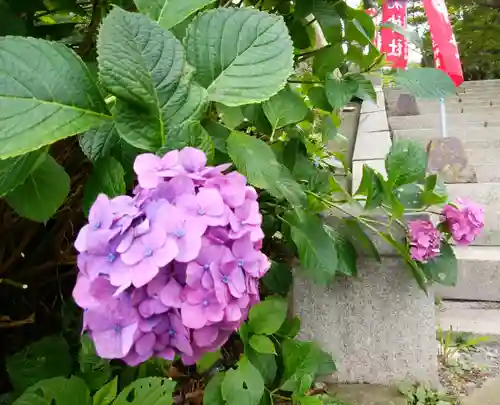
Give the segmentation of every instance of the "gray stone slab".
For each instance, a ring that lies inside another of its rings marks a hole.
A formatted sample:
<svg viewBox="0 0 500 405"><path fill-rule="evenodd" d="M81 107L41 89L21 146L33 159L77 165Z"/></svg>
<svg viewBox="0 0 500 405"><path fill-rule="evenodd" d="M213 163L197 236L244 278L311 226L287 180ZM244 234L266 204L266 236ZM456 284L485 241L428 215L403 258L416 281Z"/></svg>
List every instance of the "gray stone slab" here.
<svg viewBox="0 0 500 405"><path fill-rule="evenodd" d="M363 132L365 133L358 132L355 144L353 157L353 161L359 160L382 159L388 154L392 144L391 136L389 131L381 131L379 132Z"/></svg>
<svg viewBox="0 0 500 405"><path fill-rule="evenodd" d="M500 209L500 183L473 183L471 184L451 184L447 185L448 194L451 200L461 197L467 197L472 199L476 202L484 207L486 211L489 209Z"/></svg>
<svg viewBox="0 0 500 405"><path fill-rule="evenodd" d="M462 400L461 405L500 405L500 377L496 377L485 382L485 383L481 388L477 389L468 397L466 397Z"/></svg>
<svg viewBox="0 0 500 405"><path fill-rule="evenodd" d="M334 397L342 400L354 405L407 405L407 399L399 393L396 388L379 385L367 384L337 384L329 387L329 392L334 395Z"/></svg>
<svg viewBox="0 0 500 405"><path fill-rule="evenodd" d="M361 114L376 112L381 111L385 111L385 99L383 91L379 90L376 93L377 98L376 102L369 100L363 101L361 108Z"/></svg>
<svg viewBox="0 0 500 405"><path fill-rule="evenodd" d="M439 174L443 181L447 183L473 183L477 182L477 178L473 169L468 163L468 159L460 139L453 137L441 138L432 139L427 146L428 161L427 172L434 174Z"/></svg>
<svg viewBox="0 0 500 405"><path fill-rule="evenodd" d="M450 136L456 137L460 139L464 142L464 150L473 149L477 146L489 148L488 143L493 143L494 144L500 140L500 127L489 127L485 128L481 125L468 125L460 130L456 130L450 133ZM424 146L431 140L439 136L440 137L439 128L428 128L426 129L415 129L393 130L392 133L394 140L407 139L412 139L421 142ZM470 141L471 146L468 145Z"/></svg>
<svg viewBox="0 0 500 405"><path fill-rule="evenodd" d="M393 116L389 119L391 130L412 129L435 129L439 130L441 119L440 114L428 114L416 116L409 116L403 117ZM451 130L463 129L466 126L471 125L475 127L480 127L482 126L486 128L500 126L500 117L491 115L465 114L448 114L446 118L448 127Z"/></svg>
<svg viewBox="0 0 500 405"><path fill-rule="evenodd" d="M437 295L445 299L469 300L474 301L500 301L500 249L496 246L470 246L465 248L461 247L455 247L455 252L458 260L459 268L458 282L456 287L435 286L435 290Z"/></svg>
<svg viewBox="0 0 500 405"><path fill-rule="evenodd" d="M365 133L383 131L388 131L389 127L387 117L385 110L381 110L370 113L361 114L359 120L358 129L357 133Z"/></svg>
<svg viewBox="0 0 500 405"><path fill-rule="evenodd" d="M329 287L319 286L299 277L295 277L293 292L294 312L301 317L302 324L300 338L317 341L322 348L336 357L339 370L334 376L339 382L385 384L393 384L403 381L427 381L437 386L437 343L435 337L435 306L432 292L428 295L419 289L406 265L398 258L384 257L381 263L366 259L360 259L358 264L359 276L355 278L338 277Z"/></svg>
<svg viewBox="0 0 500 405"><path fill-rule="evenodd" d="M455 331L472 333L478 335L500 335L500 303L476 302L448 301L441 301L440 309L437 313L438 326L444 330L450 330L450 327Z"/></svg>

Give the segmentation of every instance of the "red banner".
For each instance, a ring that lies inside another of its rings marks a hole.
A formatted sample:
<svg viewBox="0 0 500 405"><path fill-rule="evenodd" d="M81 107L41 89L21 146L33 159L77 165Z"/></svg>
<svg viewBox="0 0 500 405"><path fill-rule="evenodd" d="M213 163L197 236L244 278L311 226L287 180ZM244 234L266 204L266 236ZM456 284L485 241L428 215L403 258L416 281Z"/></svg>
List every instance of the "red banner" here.
<svg viewBox="0 0 500 405"><path fill-rule="evenodd" d="M457 45L450 22L447 8L444 0L424 0L424 6L428 21L433 46L435 67L446 72L458 87L464 81L462 68Z"/></svg>
<svg viewBox="0 0 500 405"><path fill-rule="evenodd" d="M387 28L381 28L381 38L380 51L386 54L386 59L393 68L399 68L404 69L407 67L408 59L408 43L403 35L395 32L391 29ZM383 2L382 13L382 23L390 22L405 28L407 27L407 0L388 0Z"/></svg>

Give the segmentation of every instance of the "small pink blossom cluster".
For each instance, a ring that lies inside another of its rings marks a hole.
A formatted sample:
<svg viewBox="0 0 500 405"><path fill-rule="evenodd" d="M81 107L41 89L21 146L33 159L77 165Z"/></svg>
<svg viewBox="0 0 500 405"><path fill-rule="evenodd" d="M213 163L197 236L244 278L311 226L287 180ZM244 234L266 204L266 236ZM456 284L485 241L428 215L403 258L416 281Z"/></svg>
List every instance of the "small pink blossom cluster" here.
<svg viewBox="0 0 500 405"><path fill-rule="evenodd" d="M441 240L443 233L449 233L458 245L470 245L480 233L484 226L484 209L472 201L464 199L457 199L456 203L448 204L444 207L442 214L443 218L440 228L444 230L441 233L429 220L417 220L408 222L408 235L411 257L418 262L426 262L439 255L440 250Z"/></svg>
<svg viewBox="0 0 500 405"><path fill-rule="evenodd" d="M260 250L264 235L261 228L262 219L255 189L247 185L245 177L237 172L223 173L230 165L206 166L206 156L198 149L187 147L180 151L171 151L161 158L152 154L142 154L135 159L134 168L139 181L133 196L121 196L111 199L101 194L89 211L89 223L81 229L75 242L78 255L79 272L73 295L77 304L84 309L84 329L94 341L97 353L104 358L119 358L131 365L136 365L153 356L159 356L171 360L178 354L186 364L192 364L204 354L220 347L246 318L250 307L259 300L258 281L269 269L269 260Z"/></svg>

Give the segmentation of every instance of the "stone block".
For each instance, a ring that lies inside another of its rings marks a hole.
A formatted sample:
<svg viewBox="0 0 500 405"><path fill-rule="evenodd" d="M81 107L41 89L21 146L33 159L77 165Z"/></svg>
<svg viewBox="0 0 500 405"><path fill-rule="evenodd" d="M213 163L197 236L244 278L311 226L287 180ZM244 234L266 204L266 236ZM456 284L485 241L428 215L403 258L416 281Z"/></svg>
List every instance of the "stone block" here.
<svg viewBox="0 0 500 405"><path fill-rule="evenodd" d="M407 405L407 399L398 392L396 388L378 385L366 384L336 384L329 387L329 392L333 394L335 398L342 400L354 405Z"/></svg>
<svg viewBox="0 0 500 405"><path fill-rule="evenodd" d="M448 114L446 117L449 131L460 130L467 126L482 127L487 128L492 127L496 128L500 126L500 117L495 117L485 113L481 114ZM390 126L392 130L411 129L434 129L439 132L441 118L438 113L415 116L408 116L402 117L394 116L390 117ZM450 131L450 135L454 135Z"/></svg>
<svg viewBox="0 0 500 405"><path fill-rule="evenodd" d="M459 139L454 137L432 139L427 146L428 160L427 172L434 174L439 174L445 183L473 183L478 182L473 168L468 163L467 156Z"/></svg>
<svg viewBox="0 0 500 405"><path fill-rule="evenodd" d="M443 330L450 330L451 327L454 331L473 333L477 335L488 336L494 335L500 337L500 303L482 302L470 302L442 301L437 316L438 325Z"/></svg>
<svg viewBox="0 0 500 405"><path fill-rule="evenodd" d="M449 299L480 301L489 301L500 302L500 249L496 246L471 246L467 247L455 247L455 251L458 261L459 267L458 282L455 287L435 286L436 294L442 298Z"/></svg>
<svg viewBox="0 0 500 405"><path fill-rule="evenodd" d="M405 381L427 381L434 385L438 385L437 376L437 343L435 337L435 306L432 292L427 295L419 289L409 270L399 257L383 257L381 263L367 259L358 259L359 276L349 278L338 276L329 287L319 286L299 277L295 277L293 292L293 311L300 316L302 324L300 338L316 341L324 350L333 355L337 362L339 371L332 377L339 382L380 384L389 385Z"/></svg>
<svg viewBox="0 0 500 405"><path fill-rule="evenodd" d="M358 133L365 133L383 131L388 131L389 127L386 113L384 108L384 110L369 113L361 114L359 119L358 128Z"/></svg>
<svg viewBox="0 0 500 405"><path fill-rule="evenodd" d="M391 110L390 115L397 116L403 116L418 115L420 114L416 99L415 97L409 94L400 94L397 101L395 108Z"/></svg>
<svg viewBox="0 0 500 405"><path fill-rule="evenodd" d="M500 183L472 183L468 184L451 184L447 185L447 191L451 201L457 198L464 197L469 198L473 200L484 207L486 211L491 210L500 210Z"/></svg>
<svg viewBox="0 0 500 405"><path fill-rule="evenodd" d="M498 405L500 402L500 377L498 376L485 382L483 386L473 392L470 396L463 399L461 403L463 405Z"/></svg>
<svg viewBox="0 0 500 405"><path fill-rule="evenodd" d="M363 101L361 108L361 114L370 113L381 111L385 111L385 99L383 91L380 90L376 92L377 99L376 102L369 100Z"/></svg>
<svg viewBox="0 0 500 405"><path fill-rule="evenodd" d="M360 160L380 159L384 159L391 147L392 143L391 136L389 131L382 131L378 132L358 132L356 139L353 156L353 161Z"/></svg>

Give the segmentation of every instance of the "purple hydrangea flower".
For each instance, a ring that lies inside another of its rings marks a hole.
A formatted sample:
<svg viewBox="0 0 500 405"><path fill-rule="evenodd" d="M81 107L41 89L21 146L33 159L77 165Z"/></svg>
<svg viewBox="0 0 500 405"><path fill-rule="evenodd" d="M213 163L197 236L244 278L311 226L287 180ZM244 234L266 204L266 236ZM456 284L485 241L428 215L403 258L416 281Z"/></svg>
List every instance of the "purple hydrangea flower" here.
<svg viewBox="0 0 500 405"><path fill-rule="evenodd" d="M480 233L484 226L484 209L474 202L466 199L458 199L455 203L446 205L443 210L443 213L447 227L453 238L459 245L470 245Z"/></svg>
<svg viewBox="0 0 500 405"><path fill-rule="evenodd" d="M185 148L180 151L172 151L161 157L151 154L138 155L134 165L138 180L133 196L120 196L110 199L103 194L98 197L89 212L89 223L80 230L74 245L79 252L77 262L79 272L73 292L74 301L84 310L84 329L95 343L97 352L101 357L121 359L131 365L137 365L156 355L171 360L178 356L187 364L192 364L205 353L220 348L247 317L250 307L259 301L259 280L269 268L269 260L260 252L263 237L257 192L246 183L246 178L238 172L224 173L231 165L207 166L204 153L194 148Z"/></svg>
<svg viewBox="0 0 500 405"><path fill-rule="evenodd" d="M410 246L410 254L413 259L420 262L425 262L439 255L441 239L441 234L429 220L415 220L408 222L408 234Z"/></svg>

